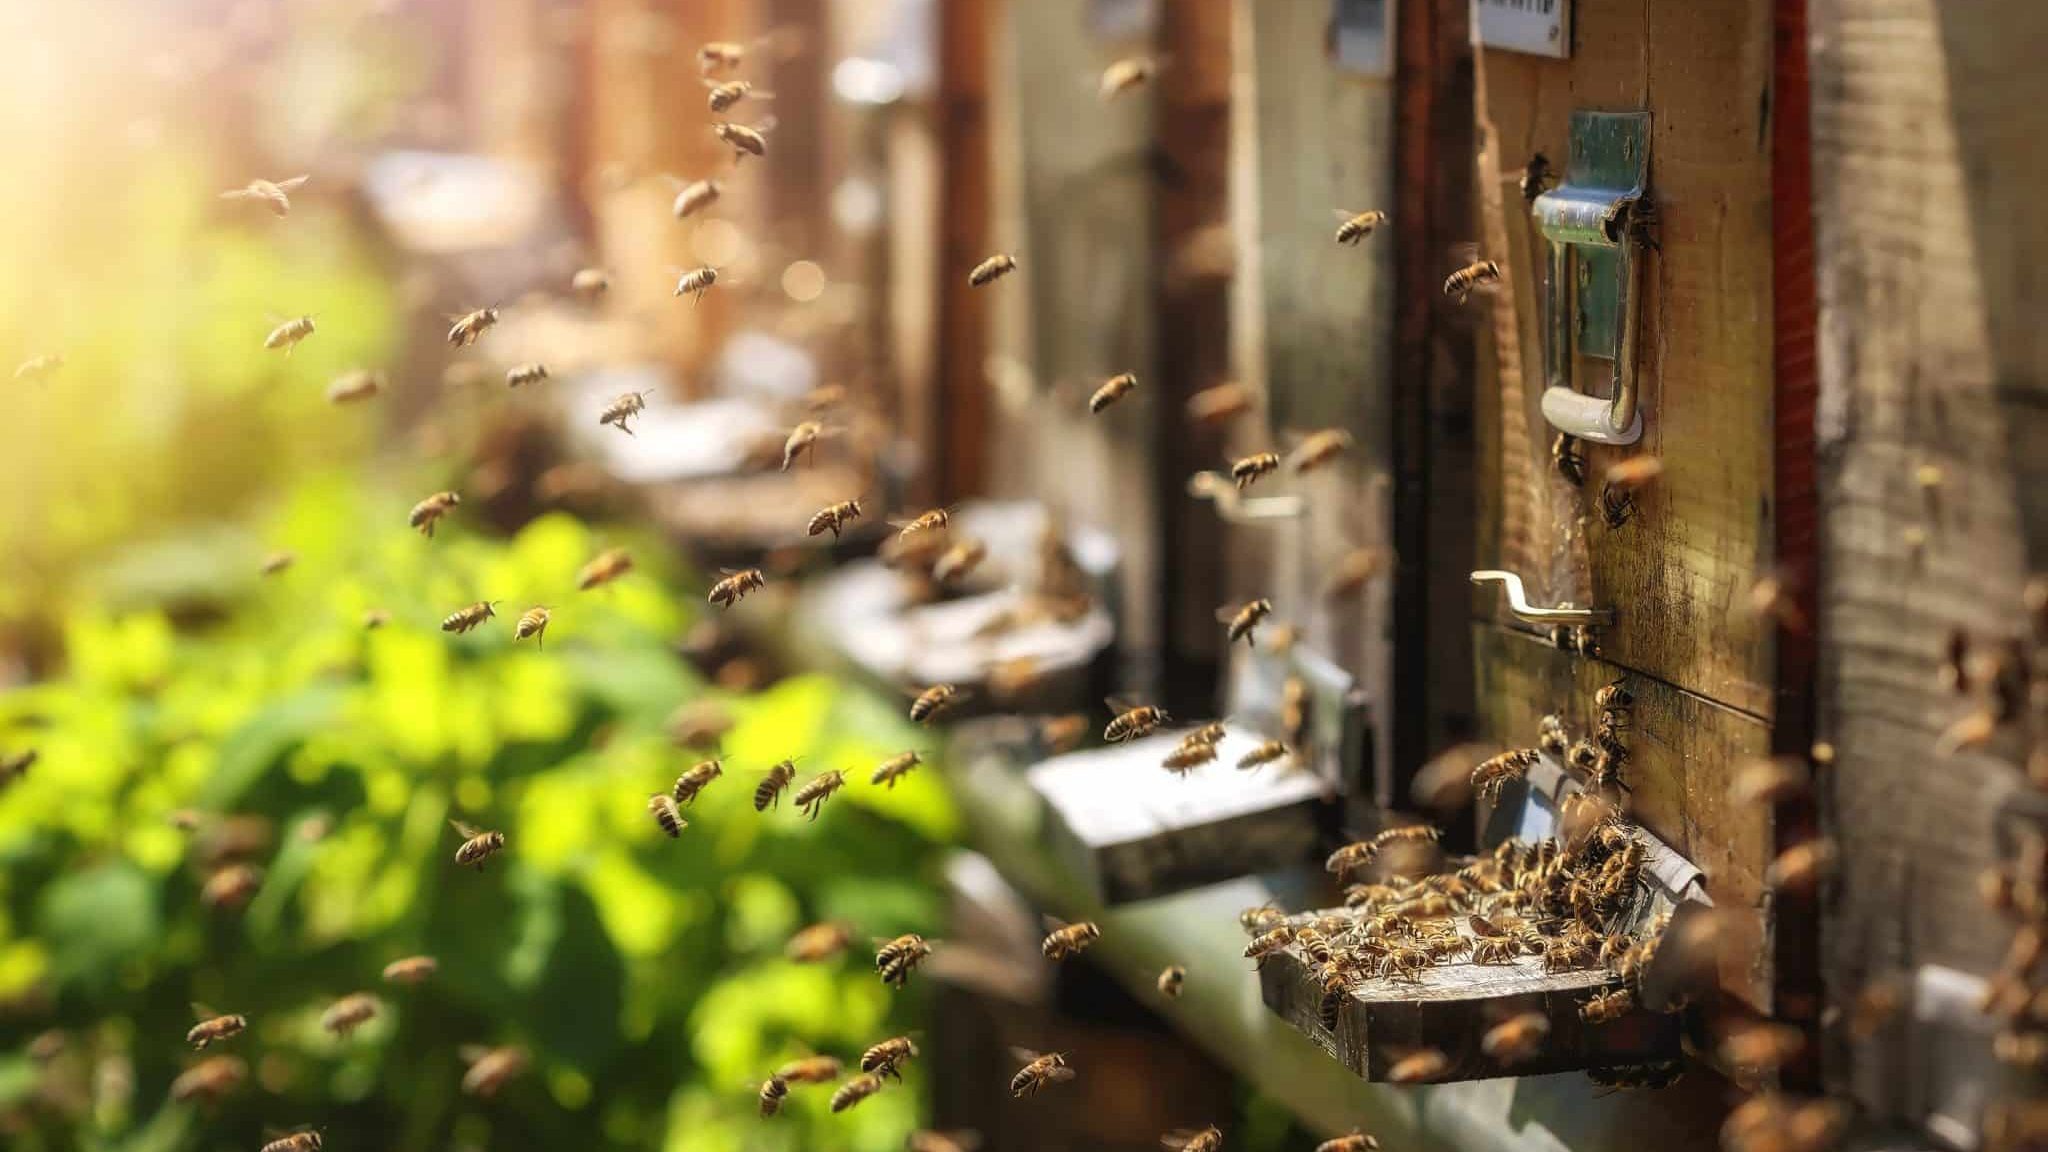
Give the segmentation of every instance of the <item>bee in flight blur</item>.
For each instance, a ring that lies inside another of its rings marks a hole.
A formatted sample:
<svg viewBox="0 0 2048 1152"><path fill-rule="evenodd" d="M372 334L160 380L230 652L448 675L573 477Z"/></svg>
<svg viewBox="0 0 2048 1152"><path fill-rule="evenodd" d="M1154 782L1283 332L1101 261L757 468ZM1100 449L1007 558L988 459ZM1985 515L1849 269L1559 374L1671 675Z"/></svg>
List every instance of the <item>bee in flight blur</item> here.
<svg viewBox="0 0 2048 1152"><path fill-rule="evenodd" d="M401 958L386 965L381 974L385 981L416 986L428 979L438 970L438 963L433 956L417 955Z"/></svg>
<svg viewBox="0 0 2048 1152"><path fill-rule="evenodd" d="M932 953L932 945L918 934L906 934L881 944L875 958L875 967L882 981L896 988L902 988L918 965Z"/></svg>
<svg viewBox="0 0 2048 1152"><path fill-rule="evenodd" d="M603 269L593 267L580 269L573 274L570 286L572 293L587 300L594 300L608 292L610 285L609 276Z"/></svg>
<svg viewBox="0 0 2048 1152"><path fill-rule="evenodd" d="M441 629L446 632L457 633L465 633L474 629L495 616L494 606L497 601L478 602L449 614L441 623Z"/></svg>
<svg viewBox="0 0 2048 1152"><path fill-rule="evenodd" d="M1088 403L1089 411L1093 413L1099 413L1135 389L1137 385L1137 378L1134 373L1124 372L1109 379L1094 392Z"/></svg>
<svg viewBox="0 0 2048 1152"><path fill-rule="evenodd" d="M311 1129L304 1129L282 1135L263 1144L259 1152L321 1152L323 1145L323 1138L319 1132Z"/></svg>
<svg viewBox="0 0 2048 1152"><path fill-rule="evenodd" d="M408 525L430 538L434 535L436 523L461 503L459 494L452 491L441 491L433 494L417 503L410 511Z"/></svg>
<svg viewBox="0 0 2048 1152"><path fill-rule="evenodd" d="M793 801L812 821L816 820L827 800L845 785L845 771L836 769L819 774L800 787L793 796Z"/></svg>
<svg viewBox="0 0 2048 1152"><path fill-rule="evenodd" d="M1042 953L1048 960L1062 961L1077 955L1100 938L1101 932L1099 926L1092 922L1066 924L1048 917L1047 926L1050 930L1043 940L1041 946Z"/></svg>
<svg viewBox="0 0 2048 1152"><path fill-rule="evenodd" d="M202 1005L194 1005L199 1021L187 1032L186 1041L197 1050L203 1050L211 1044L231 1038L243 1032L247 1026L247 1018L241 1015L220 1014Z"/></svg>
<svg viewBox="0 0 2048 1152"><path fill-rule="evenodd" d="M479 309L455 317L447 334L448 343L458 348L472 346L488 330L499 322L499 310L494 306Z"/></svg>
<svg viewBox="0 0 2048 1152"><path fill-rule="evenodd" d="M1004 253L998 253L977 264L970 272L969 279L970 285L974 287L985 286L1014 271L1018 265L1014 256Z"/></svg>
<svg viewBox="0 0 2048 1152"><path fill-rule="evenodd" d="M813 1055L799 1058L785 1063L776 1069L774 1076L789 1083L810 1084L826 1083L838 1077L843 1069L841 1059L830 1055Z"/></svg>
<svg viewBox="0 0 2048 1152"><path fill-rule="evenodd" d="M629 552L621 547L604 550L580 570L577 580L578 590L592 590L621 578L633 569L634 563Z"/></svg>
<svg viewBox="0 0 2048 1152"><path fill-rule="evenodd" d="M758 567L737 571L722 569L723 578L713 586L707 596L708 601L729 609L750 592L765 586L765 576Z"/></svg>
<svg viewBox="0 0 2048 1152"><path fill-rule="evenodd" d="M777 1115L781 1108L783 1100L787 1097L789 1090L787 1081L779 1076L772 1076L763 1082L758 1092L758 1104L760 1115L765 1118Z"/></svg>
<svg viewBox="0 0 2048 1152"><path fill-rule="evenodd" d="M747 156L766 157L766 135L774 129L776 122L773 117L768 117L756 125L750 126L729 122L723 122L713 125L713 132L720 140L734 148L736 165L744 161Z"/></svg>
<svg viewBox="0 0 2048 1152"><path fill-rule="evenodd" d="M500 831L485 831L477 829L461 821L451 819L450 824L458 834L464 838L455 855L457 865L474 866L481 872L486 859L505 848L505 835Z"/></svg>
<svg viewBox="0 0 2048 1152"><path fill-rule="evenodd" d="M719 274L716 268L707 265L681 272L673 294L678 297L686 295L692 296L694 301L700 302L704 295L716 284Z"/></svg>
<svg viewBox="0 0 2048 1152"><path fill-rule="evenodd" d="M718 83L707 78L704 82L708 90L707 99L709 110L714 113L724 113L745 99L774 100L773 92L756 91L750 82L743 80L732 80Z"/></svg>
<svg viewBox="0 0 2048 1152"><path fill-rule="evenodd" d="M628 435L634 435L628 422L645 410L646 391L623 393L612 401L600 412L599 425L612 425Z"/></svg>
<svg viewBox="0 0 2048 1152"><path fill-rule="evenodd" d="M1310 434L1303 438L1290 455L1290 463L1295 475L1306 474L1322 466L1351 448L1354 442L1350 433L1342 429L1325 429Z"/></svg>
<svg viewBox="0 0 2048 1152"><path fill-rule="evenodd" d="M544 649L544 634L550 621L550 611L547 607L535 606L521 615L516 623L513 638L516 641L531 637L536 639L538 646Z"/></svg>
<svg viewBox="0 0 2048 1152"><path fill-rule="evenodd" d="M275 216L282 218L288 216L291 208L289 193L296 190L308 181L309 176L302 175L275 182L255 178L243 187L219 193L219 198L225 200L255 200L266 204Z"/></svg>
<svg viewBox="0 0 2048 1152"><path fill-rule="evenodd" d="M1161 994L1170 999L1178 999L1183 992L1186 976L1186 969L1179 965L1172 965L1163 970L1157 978L1156 987Z"/></svg>
<svg viewBox="0 0 2048 1152"><path fill-rule="evenodd" d="M289 357L299 343L314 333L316 329L314 318L308 314L284 321L271 330L265 338L264 347L271 350L283 348Z"/></svg>
<svg viewBox="0 0 2048 1152"><path fill-rule="evenodd" d="M901 1066L920 1054L913 1038L907 1035L894 1037L880 1042L863 1051L860 1064L863 1071L900 1079Z"/></svg>
<svg viewBox="0 0 2048 1152"><path fill-rule="evenodd" d="M824 432L823 424L815 421L804 421L795 426L785 441L781 467L781 471L787 472L797 459L813 450L818 440Z"/></svg>
<svg viewBox="0 0 2048 1152"><path fill-rule="evenodd" d="M505 1084L525 1071L531 1062L525 1049L517 1046L505 1046L490 1048L466 1044L458 1052L468 1065L459 1085L465 1094L487 1099L493 1097Z"/></svg>
<svg viewBox="0 0 2048 1152"><path fill-rule="evenodd" d="M1281 460L1277 454L1269 452L1250 455L1234 461L1230 471L1237 488L1242 491L1262 477L1273 472L1280 466Z"/></svg>
<svg viewBox="0 0 2048 1152"><path fill-rule="evenodd" d="M830 1110L835 1113L843 1111L880 1091L883 1086L881 1075L869 1073L852 1077L835 1090L830 1100Z"/></svg>
<svg viewBox="0 0 2048 1152"><path fill-rule="evenodd" d="M18 365L14 373L14 379L18 382L34 382L42 380L52 375L65 364L65 358L60 354L45 354L31 357Z"/></svg>
<svg viewBox="0 0 2048 1152"><path fill-rule="evenodd" d="M1114 700L1107 702L1115 715L1104 731L1105 742L1117 743L1147 735L1169 721L1170 717L1165 710L1150 705L1125 707Z"/></svg>
<svg viewBox="0 0 2048 1152"><path fill-rule="evenodd" d="M771 807L779 807L780 794L793 782L796 772L793 760L784 760L770 768L754 792L753 805L757 812L764 812Z"/></svg>
<svg viewBox="0 0 2048 1152"><path fill-rule="evenodd" d="M805 927L792 936L785 946L785 958L798 963L817 963L831 960L843 952L852 943L852 935L845 925L834 922L824 922Z"/></svg>
<svg viewBox="0 0 2048 1152"><path fill-rule="evenodd" d="M505 380L508 387L517 388L542 382L550 378L550 371L544 363L532 362L514 366L507 371Z"/></svg>
<svg viewBox="0 0 2048 1152"><path fill-rule="evenodd" d="M677 191L671 207L673 216L678 220L686 218L716 202L723 193L718 181L707 179L687 183L671 176L669 180Z"/></svg>
<svg viewBox="0 0 2048 1152"><path fill-rule="evenodd" d="M875 769L871 777L871 784L884 785L892 789L897 780L906 776L914 769L924 762L919 752L913 750L901 753L886 760Z"/></svg>
<svg viewBox="0 0 2048 1152"><path fill-rule="evenodd" d="M907 539L920 533L935 531L947 527L950 522L951 510L947 508L937 508L925 512L910 521L892 521L892 525L899 528L898 539Z"/></svg>
<svg viewBox="0 0 2048 1152"><path fill-rule="evenodd" d="M925 689L916 696L909 707L909 717L914 723L929 724L942 712L955 703L959 695L958 690L951 684L938 684Z"/></svg>
<svg viewBox="0 0 2048 1152"><path fill-rule="evenodd" d="M828 506L813 516L807 526L807 535L815 537L830 529L836 540L846 525L860 518L862 510L860 497Z"/></svg>
<svg viewBox="0 0 2048 1152"><path fill-rule="evenodd" d="M1385 211L1373 210L1352 214L1338 209L1337 214L1343 221L1334 234L1337 243L1356 246L1389 220Z"/></svg>
<svg viewBox="0 0 2048 1152"><path fill-rule="evenodd" d="M1468 264L1451 273L1444 282L1442 291L1445 296L1454 297L1457 303L1464 304L1472 292L1499 284L1503 275L1497 263L1491 260L1479 260Z"/></svg>
<svg viewBox="0 0 2048 1152"><path fill-rule="evenodd" d="M1270 599L1260 598L1248 602L1236 610L1227 607L1218 610L1218 618L1227 622L1227 640L1232 643L1242 639L1251 647L1255 647L1254 629L1273 611Z"/></svg>
<svg viewBox="0 0 2048 1152"><path fill-rule="evenodd" d="M1028 1049L1012 1048L1012 1055L1026 1062L1012 1078L1009 1087L1013 1097L1020 1098L1034 1094L1051 1085L1072 1080L1076 1074L1069 1066L1063 1054L1055 1053L1041 1055Z"/></svg>
<svg viewBox="0 0 2048 1152"><path fill-rule="evenodd" d="M344 374L333 381L326 391L326 399L333 404L347 404L376 397L386 384L385 374L373 370L359 369Z"/></svg>
<svg viewBox="0 0 2048 1152"><path fill-rule="evenodd" d="M803 31L795 27L777 27L749 42L714 41L704 44L697 50L696 59L701 72L705 77L721 71L735 71L743 66L750 52L759 50L778 60L789 60L801 51L804 41Z"/></svg>
<svg viewBox="0 0 2048 1152"><path fill-rule="evenodd" d="M1198 1131L1178 1130L1165 1134L1161 1139L1161 1146L1169 1152L1219 1152L1223 1144L1223 1137L1220 1129L1212 1125Z"/></svg>
<svg viewBox="0 0 2048 1152"><path fill-rule="evenodd" d="M381 1006L378 1000L370 994L358 992L347 995L337 1000L324 1011L320 1019L321 1028L333 1034L346 1037L379 1014Z"/></svg>
<svg viewBox="0 0 2048 1152"><path fill-rule="evenodd" d="M687 825L687 821L682 815L674 798L667 793L655 793L650 796L647 805L659 828L671 839L679 838Z"/></svg>
<svg viewBox="0 0 2048 1152"><path fill-rule="evenodd" d="M1101 76L1098 90L1101 98L1107 101L1150 81L1156 76L1160 68L1159 62L1148 56L1134 56L1116 60L1106 67Z"/></svg>
<svg viewBox="0 0 2048 1152"><path fill-rule="evenodd" d="M932 577L941 584L951 584L972 572L988 555L987 545L979 539L966 539L952 546L935 561L932 571Z"/></svg>
<svg viewBox="0 0 2048 1152"><path fill-rule="evenodd" d="M690 805L710 783L724 774L721 760L714 758L697 763L678 776L672 791L673 799L677 804Z"/></svg>

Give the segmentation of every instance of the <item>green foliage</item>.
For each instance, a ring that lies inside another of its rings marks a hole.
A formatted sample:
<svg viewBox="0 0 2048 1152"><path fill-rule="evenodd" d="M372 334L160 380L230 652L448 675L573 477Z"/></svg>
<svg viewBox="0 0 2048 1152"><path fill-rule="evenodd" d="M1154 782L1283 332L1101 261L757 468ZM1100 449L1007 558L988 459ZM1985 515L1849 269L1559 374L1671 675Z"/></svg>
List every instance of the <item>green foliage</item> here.
<svg viewBox="0 0 2048 1152"><path fill-rule="evenodd" d="M263 541L223 535L209 551L174 550L221 608L183 630L147 604L166 570L146 554L112 567L91 602L139 605L121 613L81 608L66 618L64 678L0 697L0 751L35 746L43 757L25 779L0 793L0 1007L0 1081L0 1136L10 1149L250 1149L267 1127L325 1124L329 1147L424 1152L446 1148L895 1149L915 1121L921 1074L838 1117L827 1114L828 1087L797 1087L783 1117L759 1119L754 1094L776 1063L811 1050L847 1055L911 1026L919 987L895 994L876 981L861 945L833 965L797 966L780 955L786 936L809 922L843 918L865 936L929 930L938 921L936 848L955 833L954 817L929 770L883 791L864 778L886 754L923 745L893 707L823 678L804 675L726 702L738 723L723 748L727 772L696 801L681 840L663 837L644 807L690 760L661 731L671 709L712 691L669 648L695 611L653 544L634 547L640 571L603 590L576 592L577 568L617 538L555 515L500 543L476 538L457 517L431 542L402 528L405 503L314 480L298 488ZM204 909L193 834L172 826L174 811L267 815L277 823L261 889L240 913ZM193 1001L250 1016L250 1031L223 1048L250 1060L251 1083L218 1106L168 1104L168 1084L193 1059L183 1043ZM842 766L850 782L813 824L790 807L757 815L749 803L758 770L794 755L801 775ZM534 1068L491 1101L461 1095L462 1045L525 1044ZM365 989L383 998L384 1015L345 1040L321 1031L318 1016L336 997ZM456 867L450 817L506 832L509 847L480 872ZM414 952L438 957L436 978L413 990L380 983L382 965ZM445 613L478 599L501 599L499 618L464 636L439 631ZM511 618L534 603L553 607L546 649L511 641ZM24 1055L32 1032L63 1027L72 1053L39 1072ZM255 574L267 549L291 548L298 562L274 578ZM362 614L384 608L390 623L366 631Z"/></svg>

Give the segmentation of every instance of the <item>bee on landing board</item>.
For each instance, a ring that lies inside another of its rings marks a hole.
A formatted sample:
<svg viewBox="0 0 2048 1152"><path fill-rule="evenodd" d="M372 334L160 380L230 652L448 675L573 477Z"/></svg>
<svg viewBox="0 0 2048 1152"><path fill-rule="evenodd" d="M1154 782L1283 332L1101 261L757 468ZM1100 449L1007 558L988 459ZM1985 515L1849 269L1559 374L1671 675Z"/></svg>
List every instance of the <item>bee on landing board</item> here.
<svg viewBox="0 0 2048 1152"><path fill-rule="evenodd" d="M283 348L289 357L297 345L316 331L314 318L308 315L289 319L279 324L269 332L264 341L264 348L271 350Z"/></svg>
<svg viewBox="0 0 2048 1152"><path fill-rule="evenodd" d="M549 608L536 606L523 613L516 622L513 637L515 642L529 637L535 638L539 647L544 649L544 635L551 618Z"/></svg>
<svg viewBox="0 0 2048 1152"><path fill-rule="evenodd" d="M671 839L678 839L687 826L687 821L682 815L675 799L667 793L656 793L649 796L647 807L662 831Z"/></svg>
<svg viewBox="0 0 2048 1152"><path fill-rule="evenodd" d="M1238 489L1242 491L1261 478L1277 470L1282 460L1276 453L1267 452L1250 455L1234 461L1231 466L1230 473Z"/></svg>
<svg viewBox="0 0 2048 1152"><path fill-rule="evenodd" d="M1125 706L1113 700L1107 704L1115 715L1104 731L1103 737L1106 742L1118 743L1148 735L1172 719L1165 710L1150 705L1134 706Z"/></svg>
<svg viewBox="0 0 2048 1152"><path fill-rule="evenodd" d="M1584 483L1586 462L1581 442L1576 437L1560 432L1553 440L1551 451L1552 465L1559 475L1574 487L1582 487Z"/></svg>
<svg viewBox="0 0 2048 1152"><path fill-rule="evenodd" d="M960 693L952 684L940 684L924 689L914 698L909 708L909 719L916 723L928 725L941 713L957 702Z"/></svg>
<svg viewBox="0 0 2048 1152"><path fill-rule="evenodd" d="M409 526L432 538L438 521L453 511L462 502L459 494L452 491L442 491L431 495L417 503L412 509L408 518Z"/></svg>
<svg viewBox="0 0 2048 1152"><path fill-rule="evenodd" d="M1232 643L1241 639L1245 641L1248 647L1256 647L1254 630L1272 611L1271 600L1264 598L1250 600L1237 610L1226 607L1218 610L1217 619L1227 622L1227 640Z"/></svg>
<svg viewBox="0 0 2048 1152"><path fill-rule="evenodd" d="M1354 214L1339 210L1335 212L1343 221L1336 230L1335 237L1337 243L1356 246L1389 220L1385 211L1373 210Z"/></svg>
<svg viewBox="0 0 2048 1152"><path fill-rule="evenodd" d="M751 568L738 571L721 569L723 578L711 587L707 597L707 601L728 609L741 600L750 592L765 586L765 576L759 568Z"/></svg>
<svg viewBox="0 0 2048 1152"><path fill-rule="evenodd" d="M275 182L262 179L254 179L241 188L224 191L218 194L218 198L224 200L254 200L265 204L276 217L283 218L288 216L291 208L289 193L296 190L308 181L309 176L302 175Z"/></svg>
<svg viewBox="0 0 2048 1152"><path fill-rule="evenodd" d="M845 771L835 769L817 775L800 787L793 796L793 801L812 821L816 820L827 800L845 785Z"/></svg>
<svg viewBox="0 0 2048 1152"><path fill-rule="evenodd" d="M1066 924L1048 917L1046 921L1049 931L1041 943L1042 954L1048 959L1056 962L1063 961L1079 954L1101 937L1101 930L1094 922Z"/></svg>
<svg viewBox="0 0 2048 1152"><path fill-rule="evenodd" d="M230 1039L247 1029L247 1018L241 1015L220 1014L202 1005L194 1005L198 1021L187 1033L186 1040L195 1050L203 1050L211 1044Z"/></svg>
<svg viewBox="0 0 2048 1152"><path fill-rule="evenodd" d="M882 981L896 988L902 988L918 965L931 954L933 946L920 935L907 934L882 943L878 949L875 959L875 967Z"/></svg>
<svg viewBox="0 0 2048 1152"><path fill-rule="evenodd" d="M1519 191L1526 204L1532 204L1545 191L1555 184L1550 163L1543 153L1537 152L1528 159L1517 181Z"/></svg>
<svg viewBox="0 0 2048 1152"><path fill-rule="evenodd" d="M1012 255L999 253L979 263L969 273L969 284L974 287L985 286L1014 271L1017 266L1017 261Z"/></svg>
<svg viewBox="0 0 2048 1152"><path fill-rule="evenodd" d="M471 346L487 331L499 322L499 310L494 306L480 309L455 317L447 334L448 343L459 348Z"/></svg>
<svg viewBox="0 0 2048 1152"><path fill-rule="evenodd" d="M1502 274L1498 264L1491 260L1479 260L1460 268L1448 275L1443 285L1443 294L1447 297L1454 297L1457 303L1463 304L1475 290L1490 287L1501 283Z"/></svg>
<svg viewBox="0 0 2048 1152"><path fill-rule="evenodd" d="M632 571L634 564L631 554L622 548L612 548L601 552L580 570L577 579L578 590L591 590L613 582Z"/></svg>
<svg viewBox="0 0 2048 1152"><path fill-rule="evenodd" d="M506 839L504 832L494 830L486 831L477 829L461 821L451 819L450 824L458 834L464 838L455 855L457 865L474 866L481 872L487 859L505 847Z"/></svg>
<svg viewBox="0 0 2048 1152"><path fill-rule="evenodd" d="M1137 379L1134 373L1126 372L1112 377L1098 388L1090 397L1088 407L1091 414L1099 413L1118 401L1137 387Z"/></svg>
<svg viewBox="0 0 2048 1152"><path fill-rule="evenodd" d="M753 805L757 812L764 812L773 807L779 808L780 795L794 780L796 771L793 760L784 760L770 768L755 790L753 797Z"/></svg>
<svg viewBox="0 0 2048 1152"><path fill-rule="evenodd" d="M1038 1054L1028 1049L1012 1048L1013 1056L1026 1062L1011 1079L1009 1089L1014 1098L1022 1098L1036 1093L1051 1085L1072 1080L1075 1075L1062 1053Z"/></svg>

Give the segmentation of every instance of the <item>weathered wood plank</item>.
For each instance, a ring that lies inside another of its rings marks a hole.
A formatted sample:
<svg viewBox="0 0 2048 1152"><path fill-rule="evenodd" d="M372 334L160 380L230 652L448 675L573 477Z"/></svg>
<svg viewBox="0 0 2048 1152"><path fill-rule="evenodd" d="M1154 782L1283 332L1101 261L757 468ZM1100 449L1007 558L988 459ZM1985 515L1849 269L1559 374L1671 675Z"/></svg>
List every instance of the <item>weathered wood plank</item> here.
<svg viewBox="0 0 2048 1152"><path fill-rule="evenodd" d="M991 238L989 86L991 82L990 37L994 34L992 9L988 0L960 0L938 6L939 84L936 114L941 153L938 234L937 338L936 389L928 403L936 407L938 428L929 436L938 446L940 476L935 499L954 501L982 492L986 486L989 392L985 376L989 341L986 295L968 283L964 272L994 251Z"/></svg>

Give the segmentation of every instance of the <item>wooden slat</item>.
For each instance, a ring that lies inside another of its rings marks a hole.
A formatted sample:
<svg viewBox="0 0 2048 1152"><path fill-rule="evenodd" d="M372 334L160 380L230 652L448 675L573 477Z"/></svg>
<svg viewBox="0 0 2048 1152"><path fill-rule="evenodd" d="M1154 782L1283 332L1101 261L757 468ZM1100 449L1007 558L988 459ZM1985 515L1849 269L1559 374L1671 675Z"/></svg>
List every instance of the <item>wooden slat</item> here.
<svg viewBox="0 0 2048 1152"><path fill-rule="evenodd" d="M2010 932L1975 901L1973 878L1992 859L1994 808L2017 780L2013 742L1954 757L1936 754L1937 734L1972 705L1940 690L1936 671L1952 629L1990 640L2018 634L2021 584L2048 564L2048 351L2037 317L2039 268L2048 257L2048 219L2036 209L2048 162L2037 141L2048 87L2036 50L2048 32L2048 7L2010 0L1956 6L1929 0L1810 0L1820 388L1821 498L1824 511L1820 735L1837 747L1837 769L1822 785L1823 809L1843 857L1824 928L1827 988L1844 1009L1867 983L1935 963L1979 974L1994 968ZM1880 1116L1898 1116L1918 1096L1905 1053L1927 1049L1950 1024L1910 1018L1875 1044L1852 1044L1858 1098ZM1941 469L1941 485L1924 491L1913 476L1922 464Z"/></svg>
<svg viewBox="0 0 2048 1152"><path fill-rule="evenodd" d="M934 499L950 503L980 493L985 488L989 429L986 369L989 341L986 293L969 285L965 272L991 253L990 123L988 115L993 9L988 0L959 0L938 6L939 82L936 114L939 143L944 160L939 169L938 349L936 370L937 444L940 481Z"/></svg>

